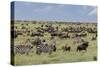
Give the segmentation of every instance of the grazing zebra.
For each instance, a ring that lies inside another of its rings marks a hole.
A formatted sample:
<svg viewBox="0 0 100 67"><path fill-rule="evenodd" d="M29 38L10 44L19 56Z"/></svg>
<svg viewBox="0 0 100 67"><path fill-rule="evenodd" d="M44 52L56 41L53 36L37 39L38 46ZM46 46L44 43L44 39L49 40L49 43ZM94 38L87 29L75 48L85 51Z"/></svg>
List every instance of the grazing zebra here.
<svg viewBox="0 0 100 67"><path fill-rule="evenodd" d="M43 40L42 44L41 42L41 45L36 46L36 54L40 55L42 53L49 53L50 54L54 51L55 53L56 49L56 45L55 47L56 42L55 44L54 42L50 45L47 44L46 40Z"/></svg>
<svg viewBox="0 0 100 67"><path fill-rule="evenodd" d="M34 47L30 45L16 45L18 46L14 46L14 54L18 54L17 53L21 54L25 54L29 55L30 50Z"/></svg>
<svg viewBox="0 0 100 67"><path fill-rule="evenodd" d="M51 54L53 50L52 47L47 44L45 45L40 45L36 47L36 54L40 55L42 53L47 53Z"/></svg>

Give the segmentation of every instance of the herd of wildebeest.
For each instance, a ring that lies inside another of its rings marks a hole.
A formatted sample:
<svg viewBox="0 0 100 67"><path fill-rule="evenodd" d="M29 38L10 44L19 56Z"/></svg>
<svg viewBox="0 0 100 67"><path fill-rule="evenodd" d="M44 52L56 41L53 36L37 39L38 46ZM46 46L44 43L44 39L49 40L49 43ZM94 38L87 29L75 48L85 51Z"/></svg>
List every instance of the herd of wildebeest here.
<svg viewBox="0 0 100 67"><path fill-rule="evenodd" d="M16 21L18 22L12 22L11 27L11 34L12 42L13 48L12 46L12 51L15 57L18 54L29 56L29 54L34 47L35 54L39 56L39 55L46 53L50 55L53 54L53 53L58 51L57 45L58 46L56 38L63 40L74 39L76 40L74 41L72 41L74 45L75 44L79 44L77 45L76 45L76 49L74 49L74 51L79 52L87 52L88 48L91 44L90 45L90 41L96 41L97 39L97 23L74 23L68 22L70 23L64 22L38 22L40 21L36 22L37 21L31 22L21 22L23 23ZM64 52L69 52L73 49L71 45L70 47L70 43L61 43L66 45L63 45L59 48ZM19 37L27 37L26 40L23 40L23 43L19 43L20 41L17 43ZM92 34L91 38L89 39L91 40L86 40L83 38L88 37L88 34ZM47 40L49 39L49 44ZM43 37L47 37L47 39L45 38Z"/></svg>

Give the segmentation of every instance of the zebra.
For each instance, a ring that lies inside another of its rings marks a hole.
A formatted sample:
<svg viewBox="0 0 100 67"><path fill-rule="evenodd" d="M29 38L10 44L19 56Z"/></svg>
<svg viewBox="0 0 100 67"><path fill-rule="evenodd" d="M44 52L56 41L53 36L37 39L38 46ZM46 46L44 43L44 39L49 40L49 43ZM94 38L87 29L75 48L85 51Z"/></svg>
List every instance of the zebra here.
<svg viewBox="0 0 100 67"><path fill-rule="evenodd" d="M47 45L49 44L45 41L47 40L43 40L40 45L37 45L36 48L36 54L40 55L42 53L49 53L50 54L54 51L55 53L56 49L55 43L50 44L52 45Z"/></svg>
<svg viewBox="0 0 100 67"><path fill-rule="evenodd" d="M16 45L18 46L14 46L14 54L19 54L17 53L21 54L24 54L29 55L30 50L34 47L30 45Z"/></svg>
<svg viewBox="0 0 100 67"><path fill-rule="evenodd" d="M51 54L53 51L52 47L47 44L45 45L40 45L36 47L36 54L40 55L42 53L47 53Z"/></svg>

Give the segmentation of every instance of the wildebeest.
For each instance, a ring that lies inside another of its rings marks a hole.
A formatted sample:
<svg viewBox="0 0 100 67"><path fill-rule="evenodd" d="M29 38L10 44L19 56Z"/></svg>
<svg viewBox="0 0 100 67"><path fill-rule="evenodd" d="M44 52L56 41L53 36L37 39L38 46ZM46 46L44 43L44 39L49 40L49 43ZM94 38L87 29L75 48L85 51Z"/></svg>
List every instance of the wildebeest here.
<svg viewBox="0 0 100 67"><path fill-rule="evenodd" d="M57 50L56 46L54 45L50 45L54 52Z"/></svg>
<svg viewBox="0 0 100 67"><path fill-rule="evenodd" d="M91 40L96 40L97 38L97 34L94 36L93 36Z"/></svg>
<svg viewBox="0 0 100 67"><path fill-rule="evenodd" d="M34 47L31 45L17 45L15 46L14 47L14 54L20 53L18 54L24 54L29 55L30 50Z"/></svg>
<svg viewBox="0 0 100 67"><path fill-rule="evenodd" d="M51 42L50 48L51 47L52 48L55 53L57 49L56 44L56 40L54 38Z"/></svg>
<svg viewBox="0 0 100 67"><path fill-rule="evenodd" d="M76 36L74 37L84 37L88 35L85 33L79 33L74 35Z"/></svg>
<svg viewBox="0 0 100 67"><path fill-rule="evenodd" d="M71 47L66 45L65 45L63 46L62 47L63 51L70 51L71 49Z"/></svg>
<svg viewBox="0 0 100 67"><path fill-rule="evenodd" d="M57 32L51 32L51 36L53 37L54 36L58 36L60 34Z"/></svg>
<svg viewBox="0 0 100 67"><path fill-rule="evenodd" d="M89 33L97 33L97 29L88 28L87 31Z"/></svg>
<svg viewBox="0 0 100 67"><path fill-rule="evenodd" d="M82 43L86 41L80 37L74 37L74 41L73 44L80 43Z"/></svg>
<svg viewBox="0 0 100 67"><path fill-rule="evenodd" d="M56 31L56 29L51 25L47 26L44 30L45 30L45 32L51 33Z"/></svg>
<svg viewBox="0 0 100 67"><path fill-rule="evenodd" d="M87 44L90 42L83 42L82 44L77 46L77 51L82 51L83 50L87 51L87 49L89 45Z"/></svg>
<svg viewBox="0 0 100 67"><path fill-rule="evenodd" d="M96 61L97 59L97 57L95 56L93 56L93 60Z"/></svg>
<svg viewBox="0 0 100 67"><path fill-rule="evenodd" d="M43 36L43 33L37 32L32 32L31 36Z"/></svg>
<svg viewBox="0 0 100 67"><path fill-rule="evenodd" d="M59 35L60 38L70 38L69 34L66 32L61 32Z"/></svg>

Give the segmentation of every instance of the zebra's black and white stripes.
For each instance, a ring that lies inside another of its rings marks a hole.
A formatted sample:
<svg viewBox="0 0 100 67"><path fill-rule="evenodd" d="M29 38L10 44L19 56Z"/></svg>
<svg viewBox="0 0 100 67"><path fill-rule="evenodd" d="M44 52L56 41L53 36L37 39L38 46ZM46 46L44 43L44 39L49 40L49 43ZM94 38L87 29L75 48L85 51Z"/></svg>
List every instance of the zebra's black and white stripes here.
<svg viewBox="0 0 100 67"><path fill-rule="evenodd" d="M14 54L18 54L16 53L23 54L27 54L28 55L30 51L33 47L34 46L28 45L16 45L18 46L14 46Z"/></svg>

